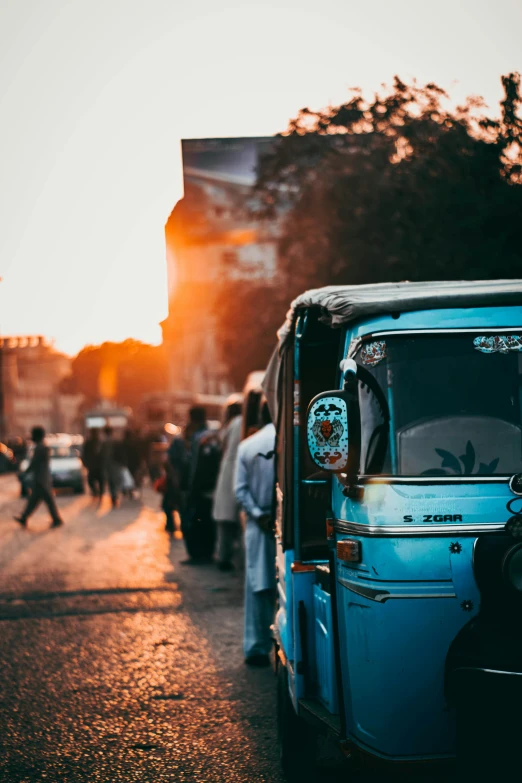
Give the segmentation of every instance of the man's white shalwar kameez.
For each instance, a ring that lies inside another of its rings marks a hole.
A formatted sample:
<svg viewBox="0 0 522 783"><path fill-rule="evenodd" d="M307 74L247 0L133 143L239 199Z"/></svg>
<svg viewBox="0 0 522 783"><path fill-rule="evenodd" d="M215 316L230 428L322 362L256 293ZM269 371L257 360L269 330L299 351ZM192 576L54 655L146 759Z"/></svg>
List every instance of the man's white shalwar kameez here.
<svg viewBox="0 0 522 783"><path fill-rule="evenodd" d="M239 447L236 469L235 490L237 500L247 514L247 520L245 534L245 606L244 653L246 658L256 655L268 655L272 645L270 627L273 619L275 595L275 541L273 533L265 533L256 522L264 515L272 513L275 473L274 460L275 438L275 426L269 423L258 432L243 441Z"/></svg>

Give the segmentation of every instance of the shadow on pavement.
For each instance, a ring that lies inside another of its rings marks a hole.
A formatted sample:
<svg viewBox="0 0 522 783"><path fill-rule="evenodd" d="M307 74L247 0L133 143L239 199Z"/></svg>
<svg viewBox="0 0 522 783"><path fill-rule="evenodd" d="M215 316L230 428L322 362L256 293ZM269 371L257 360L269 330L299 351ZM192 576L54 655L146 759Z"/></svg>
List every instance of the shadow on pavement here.
<svg viewBox="0 0 522 783"><path fill-rule="evenodd" d="M181 564L187 557L184 543L179 537L171 539L169 557L173 569L165 574L166 582L176 581L182 596L182 608L194 626L203 646L211 651L213 664L223 683L223 689L231 706L232 720L241 722L245 731L244 742L256 757L263 760L270 770L270 783L278 783L284 781L278 762L275 713L276 680L272 669L251 669L244 664L242 649L243 619L243 594L244 572L240 570L229 573L221 573L215 564L189 566Z"/></svg>

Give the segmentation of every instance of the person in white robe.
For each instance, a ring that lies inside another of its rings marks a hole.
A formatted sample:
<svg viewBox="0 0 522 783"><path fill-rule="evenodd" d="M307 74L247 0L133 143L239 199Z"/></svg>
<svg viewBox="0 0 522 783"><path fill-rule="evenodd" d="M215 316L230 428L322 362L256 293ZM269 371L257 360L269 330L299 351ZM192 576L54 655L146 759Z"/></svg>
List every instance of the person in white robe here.
<svg viewBox="0 0 522 783"><path fill-rule="evenodd" d="M234 571L233 559L236 542L240 540L241 528L239 520L239 508L234 486L237 454L241 438L242 424L242 412L241 399L239 395L232 395L227 401L225 423L220 433L222 456L213 502L213 517L217 525L218 539L218 568L222 571Z"/></svg>
<svg viewBox="0 0 522 783"><path fill-rule="evenodd" d="M262 411L264 425L262 429L242 442L239 447L236 469L235 488L236 497L247 516L245 535L245 600L244 647L245 663L255 666L270 666L269 655L272 645L270 626L273 620L275 604L275 539L272 527L275 472L275 427L270 421L268 406L264 403Z"/></svg>

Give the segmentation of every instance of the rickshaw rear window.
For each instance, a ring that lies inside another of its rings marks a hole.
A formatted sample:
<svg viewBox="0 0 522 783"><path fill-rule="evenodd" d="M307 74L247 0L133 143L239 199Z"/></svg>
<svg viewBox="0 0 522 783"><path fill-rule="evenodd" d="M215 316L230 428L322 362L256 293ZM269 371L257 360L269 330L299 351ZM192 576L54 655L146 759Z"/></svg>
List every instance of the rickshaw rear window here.
<svg viewBox="0 0 522 783"><path fill-rule="evenodd" d="M469 333L386 336L364 342L355 358L361 369L362 379L359 384L362 435L360 472L364 475L445 476L470 476L507 475L522 471L522 339L512 335L486 335ZM382 391L381 399L386 398L385 411L379 403L376 386ZM373 377L373 382L364 383L365 374Z"/></svg>

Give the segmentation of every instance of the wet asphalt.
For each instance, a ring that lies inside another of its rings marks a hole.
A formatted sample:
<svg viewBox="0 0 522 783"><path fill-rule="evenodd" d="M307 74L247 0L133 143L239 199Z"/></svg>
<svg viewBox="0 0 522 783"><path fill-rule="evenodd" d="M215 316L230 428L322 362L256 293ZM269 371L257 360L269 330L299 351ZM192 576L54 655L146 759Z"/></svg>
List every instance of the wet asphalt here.
<svg viewBox="0 0 522 783"><path fill-rule="evenodd" d="M115 783L178 781L282 782L276 745L275 680L272 670L250 670L244 665L241 650L242 612L242 574L221 574L214 566L190 567L179 564L185 557L183 541L165 534L157 495L147 490L142 503L126 499L115 512L105 503L99 508L86 496L60 495L58 502L66 523L62 529L50 530L46 512L40 509L24 531L10 517L21 508L14 479L0 478L0 782Z"/></svg>

